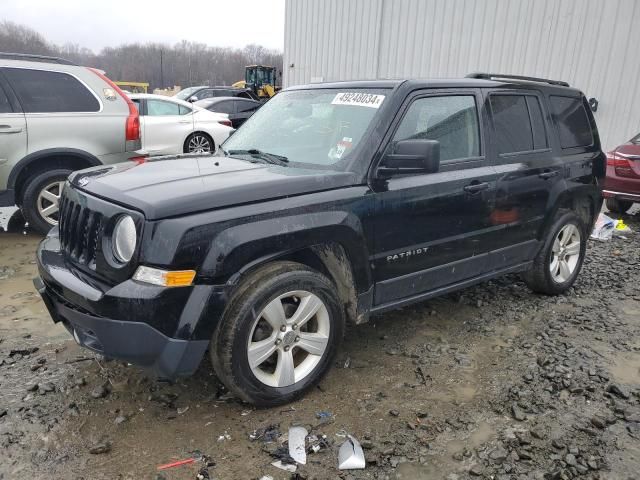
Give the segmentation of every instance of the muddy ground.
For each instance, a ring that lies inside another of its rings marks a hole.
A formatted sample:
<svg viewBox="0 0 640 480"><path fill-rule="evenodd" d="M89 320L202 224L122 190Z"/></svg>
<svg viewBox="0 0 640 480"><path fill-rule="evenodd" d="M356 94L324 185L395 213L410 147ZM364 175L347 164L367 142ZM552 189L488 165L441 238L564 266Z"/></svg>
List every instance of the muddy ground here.
<svg viewBox="0 0 640 480"><path fill-rule="evenodd" d="M66 331L50 320L30 281L35 273L33 252L40 237L24 232L19 222L13 221L8 233L0 233L0 479L195 479L203 460L157 473L157 466L202 453L216 463L207 469L211 479L296 478L457 479L476 478L517 479L630 479L640 475L640 233L602 243L590 241L586 263L574 288L565 295L553 298L532 294L515 275L372 319L370 325L349 329L335 365L317 389L291 406L259 411L228 397L205 362L197 375L174 384L159 383L134 366L105 361L76 346ZM327 438L328 446L308 456L307 465L297 467L298 478L270 465L290 426L300 424ZM337 470L337 451L347 432L362 441L367 461L366 470L345 472ZM269 431L270 442L249 439L253 431L276 424L281 437ZM640 210L624 218L635 231L640 231Z"/></svg>

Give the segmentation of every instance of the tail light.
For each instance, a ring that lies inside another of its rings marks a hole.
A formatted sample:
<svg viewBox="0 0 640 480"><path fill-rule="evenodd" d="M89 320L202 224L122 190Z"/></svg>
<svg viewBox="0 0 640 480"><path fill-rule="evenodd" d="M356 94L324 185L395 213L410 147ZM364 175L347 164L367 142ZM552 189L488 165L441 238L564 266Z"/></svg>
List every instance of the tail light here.
<svg viewBox="0 0 640 480"><path fill-rule="evenodd" d="M617 176L624 177L628 177L637 178L638 176L634 171L632 166L629 160L619 155L614 152L607 154L607 165L614 167L614 170Z"/></svg>
<svg viewBox="0 0 640 480"><path fill-rule="evenodd" d="M115 83L103 74L100 70L92 68L88 69L100 77L104 81L118 94L124 99L128 106L129 110L129 114L126 120L125 127L125 141L136 141L140 140L140 122L139 113L134 103ZM133 149L140 149L139 145Z"/></svg>
<svg viewBox="0 0 640 480"><path fill-rule="evenodd" d="M219 120L218 123L219 123L226 126L231 127L232 127L232 122L229 120Z"/></svg>

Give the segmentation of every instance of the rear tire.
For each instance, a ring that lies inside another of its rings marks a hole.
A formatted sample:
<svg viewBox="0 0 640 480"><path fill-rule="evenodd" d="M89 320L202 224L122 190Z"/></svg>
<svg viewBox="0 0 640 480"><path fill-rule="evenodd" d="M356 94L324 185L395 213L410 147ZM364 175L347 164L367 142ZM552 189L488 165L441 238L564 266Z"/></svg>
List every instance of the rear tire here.
<svg viewBox="0 0 640 480"><path fill-rule="evenodd" d="M214 153L216 149L215 144L213 140L208 134L201 132L195 132L190 134L185 141L183 149L184 153Z"/></svg>
<svg viewBox="0 0 640 480"><path fill-rule="evenodd" d="M563 293L572 286L580 271L585 255L588 236L583 221L572 211L561 211L548 232L543 246L534 259L532 267L523 276L526 284L535 292L550 295L557 295Z"/></svg>
<svg viewBox="0 0 640 480"><path fill-rule="evenodd" d="M21 208L26 221L29 223L30 227L39 233L44 234L48 233L51 228L57 225L58 221L58 204L60 195L65 182L67 178L73 171L69 169L55 169L34 175L26 180Z"/></svg>
<svg viewBox="0 0 640 480"><path fill-rule="evenodd" d="M219 378L229 389L243 400L260 407L268 407L287 403L297 398L318 383L331 365L344 332L344 312L334 285L324 275L303 265L292 262L275 262L257 270L246 278L233 296L211 340L210 353L214 368Z"/></svg>
<svg viewBox="0 0 640 480"><path fill-rule="evenodd" d="M621 200L611 197L605 199L605 203L608 210L613 213L617 213L624 214L633 206L633 202L629 201Z"/></svg>

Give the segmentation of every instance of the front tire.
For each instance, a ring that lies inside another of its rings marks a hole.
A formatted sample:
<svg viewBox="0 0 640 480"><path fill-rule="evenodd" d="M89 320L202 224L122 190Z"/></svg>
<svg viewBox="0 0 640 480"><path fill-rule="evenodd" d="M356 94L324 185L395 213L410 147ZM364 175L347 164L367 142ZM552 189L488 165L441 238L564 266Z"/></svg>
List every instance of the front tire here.
<svg viewBox="0 0 640 480"><path fill-rule="evenodd" d="M621 200L611 197L605 199L605 203L608 210L613 213L617 213L624 214L633 206L633 202L629 201Z"/></svg>
<svg viewBox="0 0 640 480"><path fill-rule="evenodd" d="M69 169L55 169L37 174L27 179L24 190L21 208L25 219L34 230L42 234L46 234L53 227L58 224L58 211L60 195L67 178L73 171Z"/></svg>
<svg viewBox="0 0 640 480"><path fill-rule="evenodd" d="M344 332L344 314L335 286L324 275L301 264L290 262L277 262L258 269L243 282L232 298L212 338L210 352L214 368L221 381L233 392L243 400L261 407L268 407L287 403L297 398L318 383L331 365Z"/></svg>
<svg viewBox="0 0 640 480"><path fill-rule="evenodd" d="M184 148L184 153L211 153L215 152L215 145L213 139L208 135L204 133L200 132L195 132L188 136L185 141Z"/></svg>
<svg viewBox="0 0 640 480"><path fill-rule="evenodd" d="M550 295L558 295L569 289L573 284L578 275L585 257L587 240L587 233L583 221L572 211L566 211L560 213L548 232L543 246L534 259L533 264L529 271L524 274L524 279L528 286L535 292Z"/></svg>

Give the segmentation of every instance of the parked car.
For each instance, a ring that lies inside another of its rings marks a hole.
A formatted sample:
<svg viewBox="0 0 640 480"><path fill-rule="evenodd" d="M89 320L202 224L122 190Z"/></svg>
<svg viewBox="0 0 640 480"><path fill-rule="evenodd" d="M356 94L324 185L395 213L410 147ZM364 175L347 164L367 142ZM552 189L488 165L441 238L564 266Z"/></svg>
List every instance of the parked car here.
<svg viewBox="0 0 640 480"><path fill-rule="evenodd" d="M55 322L62 322L80 345L103 354L152 368L163 377L192 374L208 350L218 377L241 399L264 407L290 401L315 385L332 364L347 323L364 323L372 315L441 295L508 273L520 272L532 290L554 296L572 287L585 257L587 238L603 201L598 183L604 176L605 157L600 148L595 121L583 94L564 83L540 79L477 74L472 78L453 80L366 81L308 85L286 89L273 98L224 143L217 157L204 156L86 170L73 174L63 192L61 223L38 247L37 260L40 276L35 282Z"/></svg>
<svg viewBox="0 0 640 480"><path fill-rule="evenodd" d="M238 128L261 107L265 104L263 102L235 97L218 97L209 99L196 101L194 104L209 111L226 114L231 121L234 128Z"/></svg>
<svg viewBox="0 0 640 480"><path fill-rule="evenodd" d="M214 152L218 147L233 131L232 124L227 115L213 113L184 101L171 97L149 94L131 94L130 97L137 106L140 113L140 118L142 137L142 151L151 155L168 155L182 153L199 153Z"/></svg>
<svg viewBox="0 0 640 480"><path fill-rule="evenodd" d="M640 203L640 134L627 142L619 146L607 154L607 169L603 193L608 210L615 213L626 213L634 203Z"/></svg>
<svg viewBox="0 0 640 480"><path fill-rule="evenodd" d="M44 234L59 221L59 197L66 178L72 171L93 166L124 161L136 155L140 147L139 114L132 101L110 80L99 70L78 66L59 58L19 54L0 54L0 207L18 205L30 227Z"/></svg>
<svg viewBox="0 0 640 480"><path fill-rule="evenodd" d="M237 97L260 101L260 99L253 91L249 89L230 87L213 87L200 86L196 87L190 87L182 90L173 96L179 99L191 102L217 97Z"/></svg>

